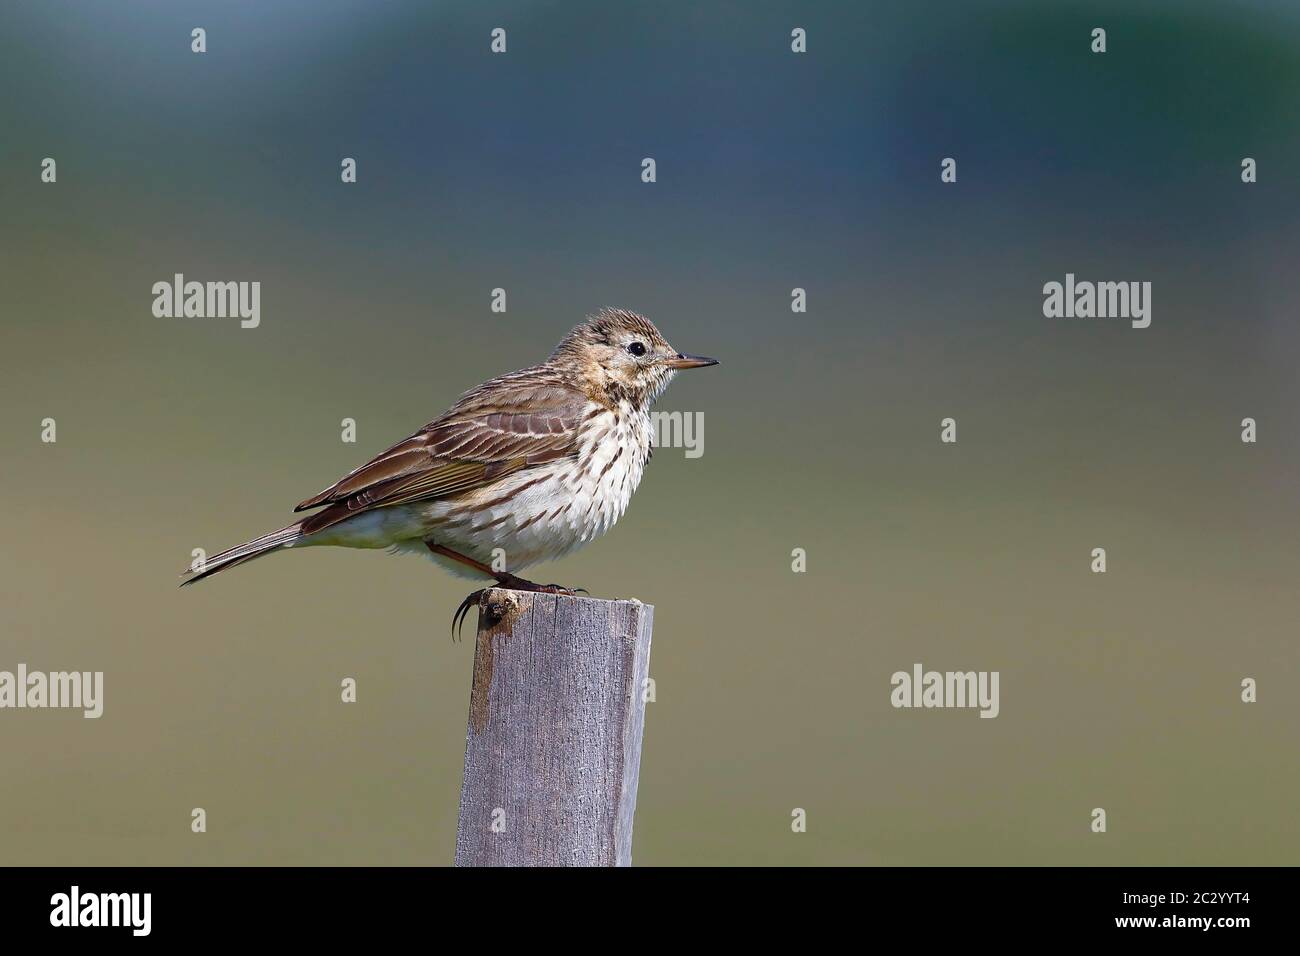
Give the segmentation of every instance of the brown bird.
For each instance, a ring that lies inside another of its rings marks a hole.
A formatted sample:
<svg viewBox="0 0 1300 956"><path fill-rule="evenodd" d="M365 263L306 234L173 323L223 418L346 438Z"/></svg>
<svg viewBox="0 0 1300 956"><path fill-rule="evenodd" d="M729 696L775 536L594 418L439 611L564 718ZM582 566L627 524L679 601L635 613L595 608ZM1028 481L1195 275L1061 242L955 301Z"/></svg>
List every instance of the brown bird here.
<svg viewBox="0 0 1300 956"><path fill-rule="evenodd" d="M465 393L446 413L296 507L295 511L322 509L286 527L220 553L188 572L184 585L275 551L318 545L419 551L458 574L492 578L501 586L521 590L574 593L556 585L538 585L513 573L536 562L561 557L608 531L623 513L652 453L650 407L679 370L718 364L717 360L676 352L648 319L630 311L606 309L568 332L545 363L494 378ZM454 625L482 592L473 592L457 612Z"/></svg>

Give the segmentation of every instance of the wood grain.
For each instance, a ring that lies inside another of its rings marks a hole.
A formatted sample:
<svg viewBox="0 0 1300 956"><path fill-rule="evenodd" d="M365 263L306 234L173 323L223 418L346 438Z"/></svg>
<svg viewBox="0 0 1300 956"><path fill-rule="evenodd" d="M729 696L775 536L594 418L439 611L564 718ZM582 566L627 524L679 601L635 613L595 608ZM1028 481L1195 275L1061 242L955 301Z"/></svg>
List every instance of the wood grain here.
<svg viewBox="0 0 1300 956"><path fill-rule="evenodd" d="M629 866L645 710L644 691L648 672L654 606L634 601L610 601L491 588L481 599L455 862L459 866Z"/></svg>

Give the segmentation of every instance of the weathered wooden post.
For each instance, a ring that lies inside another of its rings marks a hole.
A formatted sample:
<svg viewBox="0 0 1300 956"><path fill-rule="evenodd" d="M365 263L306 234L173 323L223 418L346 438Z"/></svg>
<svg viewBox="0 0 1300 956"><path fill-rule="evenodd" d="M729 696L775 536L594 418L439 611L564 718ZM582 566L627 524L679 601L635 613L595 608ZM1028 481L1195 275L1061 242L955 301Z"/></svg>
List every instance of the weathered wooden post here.
<svg viewBox="0 0 1300 956"><path fill-rule="evenodd" d="M630 866L633 822L638 782L654 606L634 601L611 601L493 588L481 597L455 863L459 866Z"/></svg>

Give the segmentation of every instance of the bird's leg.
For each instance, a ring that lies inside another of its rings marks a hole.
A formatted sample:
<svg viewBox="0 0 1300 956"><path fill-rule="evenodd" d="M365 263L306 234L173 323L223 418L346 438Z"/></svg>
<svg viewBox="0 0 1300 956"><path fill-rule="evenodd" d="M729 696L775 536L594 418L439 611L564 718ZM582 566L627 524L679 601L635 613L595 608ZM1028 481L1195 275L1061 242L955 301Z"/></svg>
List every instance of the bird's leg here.
<svg viewBox="0 0 1300 956"><path fill-rule="evenodd" d="M424 542L431 552L461 563L495 579L500 587L515 590L571 596L588 591L582 588L571 589L555 584L542 585L518 577L508 572L499 572L477 560L437 544L430 540ZM453 638L457 635L470 608L477 604L487 589L478 589L467 596L461 603L453 617Z"/></svg>
<svg viewBox="0 0 1300 956"><path fill-rule="evenodd" d="M489 566L472 558L426 539L425 543L429 550L434 553L466 565L488 576L496 578L500 575Z"/></svg>
<svg viewBox="0 0 1300 956"><path fill-rule="evenodd" d="M429 540L425 540L426 547L433 553L461 563L485 575L499 579L499 574L489 566L472 558ZM457 639L461 626L471 607L478 604L486 589L479 589L470 593L460 604L453 616L452 629L453 640Z"/></svg>

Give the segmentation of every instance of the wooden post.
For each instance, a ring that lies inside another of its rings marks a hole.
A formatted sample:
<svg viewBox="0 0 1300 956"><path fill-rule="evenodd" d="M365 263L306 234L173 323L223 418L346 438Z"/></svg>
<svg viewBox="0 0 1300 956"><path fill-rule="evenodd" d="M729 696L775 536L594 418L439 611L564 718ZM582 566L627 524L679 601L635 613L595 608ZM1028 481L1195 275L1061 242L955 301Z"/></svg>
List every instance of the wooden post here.
<svg viewBox="0 0 1300 956"><path fill-rule="evenodd" d="M629 866L644 719L653 607L636 601L612 601L493 588L481 597L455 862L457 866Z"/></svg>

